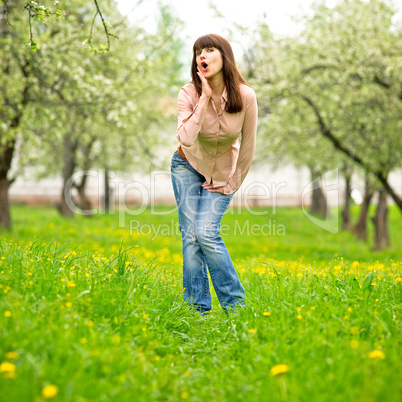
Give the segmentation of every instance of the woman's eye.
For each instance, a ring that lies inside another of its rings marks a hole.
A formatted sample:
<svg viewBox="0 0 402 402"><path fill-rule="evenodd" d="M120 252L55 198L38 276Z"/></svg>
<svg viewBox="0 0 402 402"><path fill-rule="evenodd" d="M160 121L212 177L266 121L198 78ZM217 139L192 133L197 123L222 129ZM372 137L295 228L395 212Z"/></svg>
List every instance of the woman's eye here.
<svg viewBox="0 0 402 402"><path fill-rule="evenodd" d="M208 52L212 52L215 50L213 48L209 48L208 51Z"/></svg>

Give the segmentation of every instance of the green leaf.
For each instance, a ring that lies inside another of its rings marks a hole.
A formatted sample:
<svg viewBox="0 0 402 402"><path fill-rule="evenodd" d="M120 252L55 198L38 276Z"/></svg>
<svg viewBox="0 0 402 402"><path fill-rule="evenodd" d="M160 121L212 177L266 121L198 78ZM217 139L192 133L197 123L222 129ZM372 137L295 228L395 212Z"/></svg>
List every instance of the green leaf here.
<svg viewBox="0 0 402 402"><path fill-rule="evenodd" d="M355 289L360 289L360 284L356 278L353 278L352 283L352 287Z"/></svg>
<svg viewBox="0 0 402 402"><path fill-rule="evenodd" d="M3 5L3 1L0 0L0 6L2 6Z"/></svg>
<svg viewBox="0 0 402 402"><path fill-rule="evenodd" d="M366 290L371 290L371 285L373 277L373 276L376 271L372 271L371 273L367 275L364 281L363 285L363 289Z"/></svg>

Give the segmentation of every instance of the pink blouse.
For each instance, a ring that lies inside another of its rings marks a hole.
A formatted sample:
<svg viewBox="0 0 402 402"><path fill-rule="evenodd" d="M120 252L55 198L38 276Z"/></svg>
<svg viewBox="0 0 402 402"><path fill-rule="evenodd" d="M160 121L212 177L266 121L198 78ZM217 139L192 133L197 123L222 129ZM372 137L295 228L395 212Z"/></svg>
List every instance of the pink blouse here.
<svg viewBox="0 0 402 402"><path fill-rule="evenodd" d="M221 108L217 111L212 99L201 99L191 82L181 88L178 97L178 121L177 138L181 145L184 154L193 168L203 175L208 183L212 182L214 187L224 186L224 194L231 194L238 190L249 170L253 157L255 148L258 112L257 100L254 90L248 86L242 84L240 88L243 104L242 110L237 113L228 113L224 110L227 99L226 87L222 95Z"/></svg>

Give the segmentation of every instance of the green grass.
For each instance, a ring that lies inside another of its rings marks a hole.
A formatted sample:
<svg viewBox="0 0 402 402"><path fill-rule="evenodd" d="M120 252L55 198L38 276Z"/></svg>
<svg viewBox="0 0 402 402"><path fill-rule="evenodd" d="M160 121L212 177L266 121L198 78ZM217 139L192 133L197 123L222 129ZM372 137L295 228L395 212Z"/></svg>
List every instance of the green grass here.
<svg viewBox="0 0 402 402"><path fill-rule="evenodd" d="M357 242L351 233L330 234L313 225L299 209L278 209L275 214L256 215L245 211L230 210L223 220L225 240L246 291L248 306L234 314L224 315L213 292L213 311L207 316L200 316L183 303L181 284L181 241L177 229L176 212L166 213L172 208L159 208L156 214L148 209L139 215L98 215L91 219L81 217L71 220L63 219L52 209L15 206L12 210L14 221L13 231L3 234L0 246L0 399L6 401L38 401L45 400L44 387L49 384L58 386L56 401L206 401L399 401L402 397L401 307L402 295L402 231L399 212L394 208L390 210L392 247L381 252L371 252L372 242ZM272 376L269 370L280 364L288 365L289 372ZM370 357L373 350L379 350L380 358Z"/></svg>

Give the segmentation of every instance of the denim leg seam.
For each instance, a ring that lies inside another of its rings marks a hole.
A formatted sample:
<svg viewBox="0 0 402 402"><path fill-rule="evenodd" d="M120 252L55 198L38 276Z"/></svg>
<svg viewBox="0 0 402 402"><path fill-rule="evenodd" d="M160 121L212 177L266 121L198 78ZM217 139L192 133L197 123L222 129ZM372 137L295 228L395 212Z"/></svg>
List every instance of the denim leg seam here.
<svg viewBox="0 0 402 402"><path fill-rule="evenodd" d="M214 287L216 293L219 301L222 306L222 296L219 289L214 285L214 275L212 270L210 268L209 271L211 277L212 283ZM208 269L210 265L208 261L208 258L206 257L208 267Z"/></svg>

